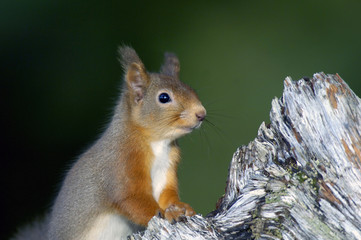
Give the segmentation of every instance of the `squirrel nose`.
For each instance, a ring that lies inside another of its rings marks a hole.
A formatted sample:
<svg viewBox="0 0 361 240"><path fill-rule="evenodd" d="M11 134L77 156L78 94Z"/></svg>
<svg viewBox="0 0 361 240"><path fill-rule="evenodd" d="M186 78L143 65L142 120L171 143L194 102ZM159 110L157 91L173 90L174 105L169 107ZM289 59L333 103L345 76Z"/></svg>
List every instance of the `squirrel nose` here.
<svg viewBox="0 0 361 240"><path fill-rule="evenodd" d="M205 119L206 115L207 114L203 111L201 112L199 112L195 114L197 118L198 121L201 122Z"/></svg>

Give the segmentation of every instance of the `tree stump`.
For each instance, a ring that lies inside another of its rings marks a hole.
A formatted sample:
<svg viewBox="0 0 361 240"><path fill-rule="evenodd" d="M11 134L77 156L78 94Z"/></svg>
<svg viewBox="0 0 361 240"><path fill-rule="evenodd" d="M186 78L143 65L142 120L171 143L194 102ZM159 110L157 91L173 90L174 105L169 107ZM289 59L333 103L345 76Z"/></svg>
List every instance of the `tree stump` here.
<svg viewBox="0 0 361 240"><path fill-rule="evenodd" d="M184 221L172 224L158 217L153 218L145 232L132 235L131 239L319 239L361 239L361 107L360 100L338 74L332 76L317 72L312 79L305 78L298 81L292 81L290 77L285 78L283 97L273 100L270 115L270 124L262 123L258 131L258 136L246 146L242 146L237 149L230 164L226 190L224 196L218 201L217 208L205 218L199 215L188 218Z"/></svg>

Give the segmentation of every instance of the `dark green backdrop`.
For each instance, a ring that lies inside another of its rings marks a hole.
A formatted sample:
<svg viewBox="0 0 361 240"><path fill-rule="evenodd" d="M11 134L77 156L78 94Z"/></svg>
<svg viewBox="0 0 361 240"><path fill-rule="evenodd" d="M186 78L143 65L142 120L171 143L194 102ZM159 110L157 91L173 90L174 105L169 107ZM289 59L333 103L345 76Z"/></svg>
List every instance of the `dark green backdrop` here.
<svg viewBox="0 0 361 240"><path fill-rule="evenodd" d="M296 80L320 71L340 74L357 94L361 95L361 26L361 1L274 1L202 1L171 3L167 1L78 1L2 0L0 4L0 44L1 170L1 239L5 238L20 224L45 211L52 201L66 170L79 153L95 140L106 124L117 96L122 73L116 57L117 45L124 43L132 45L137 51L150 71L157 71L161 64L164 51L173 51L179 56L181 63L181 79L196 89L209 113L208 119L215 125L205 124L202 131L198 131L180 140L183 156L179 174L180 180L181 198L192 205L196 211L205 214L214 209L216 202L224 191L228 165L233 153L239 145L246 144L254 138L262 121L269 121L270 101L276 96L281 96L284 78L289 75Z"/></svg>

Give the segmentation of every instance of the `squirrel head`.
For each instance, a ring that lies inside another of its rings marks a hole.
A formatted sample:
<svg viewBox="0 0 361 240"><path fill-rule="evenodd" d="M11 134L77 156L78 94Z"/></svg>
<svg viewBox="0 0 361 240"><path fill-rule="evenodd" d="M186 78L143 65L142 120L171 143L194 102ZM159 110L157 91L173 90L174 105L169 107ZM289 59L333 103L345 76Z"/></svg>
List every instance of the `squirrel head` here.
<svg viewBox="0 0 361 240"><path fill-rule="evenodd" d="M121 62L125 73L124 80L123 101L126 101L128 112L129 120L133 123L150 133L154 140L175 139L190 132L194 129L200 126L206 115L206 111L194 90L184 83L179 80L179 76L180 66L178 58L172 53L166 53L164 63L159 73L150 73L145 69L144 65L134 50L129 47L121 47L119 51L121 56Z"/></svg>

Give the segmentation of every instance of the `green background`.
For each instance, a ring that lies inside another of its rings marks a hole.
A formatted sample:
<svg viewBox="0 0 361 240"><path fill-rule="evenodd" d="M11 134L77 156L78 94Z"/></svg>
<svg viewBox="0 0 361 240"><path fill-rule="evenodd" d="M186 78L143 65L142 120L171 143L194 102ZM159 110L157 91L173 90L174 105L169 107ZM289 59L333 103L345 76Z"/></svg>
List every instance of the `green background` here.
<svg viewBox="0 0 361 240"><path fill-rule="evenodd" d="M159 1L78 1L2 0L0 4L0 44L1 170L1 216L2 220L0 238L8 237L15 228L42 213L50 206L66 171L77 156L93 142L106 126L118 95L122 72L117 59L117 47L121 44L128 44L134 47L150 72L159 70L165 50L177 53L181 63L181 79L195 88L208 111L208 119L212 124L206 123L198 130L180 140L183 156L179 171L181 199L192 205L196 211L204 215L213 210L218 199L223 194L226 183L228 165L236 148L253 140L262 121L268 122L271 100L276 96L281 97L284 77L289 76L296 80L320 71L339 74L357 94L361 95L361 1L278 1Z"/></svg>

